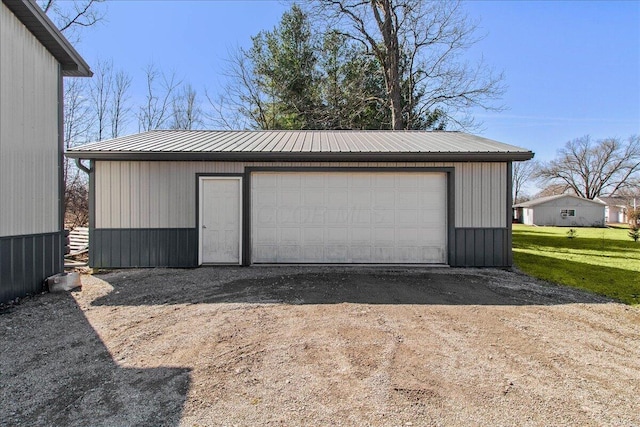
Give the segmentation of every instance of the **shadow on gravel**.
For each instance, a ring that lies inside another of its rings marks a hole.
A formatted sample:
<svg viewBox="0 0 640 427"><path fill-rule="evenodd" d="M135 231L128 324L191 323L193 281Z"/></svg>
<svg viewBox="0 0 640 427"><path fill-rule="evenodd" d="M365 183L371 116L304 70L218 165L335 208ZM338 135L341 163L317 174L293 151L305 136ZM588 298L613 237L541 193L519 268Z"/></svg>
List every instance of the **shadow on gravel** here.
<svg viewBox="0 0 640 427"><path fill-rule="evenodd" d="M146 369L123 368L118 365L70 295L51 294L40 296L39 304L21 306L17 309L0 315L0 426L114 426L118 425L155 426L178 426L190 383L190 369L165 367Z"/></svg>
<svg viewBox="0 0 640 427"><path fill-rule="evenodd" d="M361 268L269 267L239 268L235 267L205 267L188 270L121 270L98 276L115 288L111 293L94 301L92 305L151 305L174 304L224 303L336 304L341 303L386 304L489 305L548 305L584 302L589 303L608 302L605 298L568 288L546 284L516 273L498 270L443 269L439 271L432 269L407 268L403 269Z"/></svg>

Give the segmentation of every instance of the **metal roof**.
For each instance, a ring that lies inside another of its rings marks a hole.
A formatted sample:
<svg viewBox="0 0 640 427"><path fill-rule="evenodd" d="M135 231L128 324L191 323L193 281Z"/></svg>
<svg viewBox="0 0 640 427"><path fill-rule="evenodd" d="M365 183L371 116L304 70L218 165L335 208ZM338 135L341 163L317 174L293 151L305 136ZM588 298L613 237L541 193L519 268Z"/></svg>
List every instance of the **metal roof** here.
<svg viewBox="0 0 640 427"><path fill-rule="evenodd" d="M1 0L25 26L56 59L61 65L63 76L89 77L93 75L89 66L75 49L40 8L33 0Z"/></svg>
<svg viewBox="0 0 640 427"><path fill-rule="evenodd" d="M516 161L532 159L533 153L529 150L461 132L429 131L219 131L193 130L157 130L79 146L67 151L67 157L87 159L170 160L222 160L285 161L289 160L322 161Z"/></svg>
<svg viewBox="0 0 640 427"><path fill-rule="evenodd" d="M600 205L607 205L603 202L598 200L593 200L580 197L575 195L567 194L562 194L558 195L555 195L538 198L514 205L513 208L527 208L537 206L553 200L564 198L571 198L580 201L585 202L583 201L589 202Z"/></svg>

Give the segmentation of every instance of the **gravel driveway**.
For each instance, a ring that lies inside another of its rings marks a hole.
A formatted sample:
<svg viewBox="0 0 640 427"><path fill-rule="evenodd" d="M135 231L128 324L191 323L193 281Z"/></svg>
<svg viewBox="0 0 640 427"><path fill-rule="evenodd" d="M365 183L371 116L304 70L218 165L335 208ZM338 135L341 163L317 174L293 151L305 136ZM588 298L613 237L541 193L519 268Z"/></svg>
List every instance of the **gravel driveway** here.
<svg viewBox="0 0 640 427"><path fill-rule="evenodd" d="M42 294L0 311L0 426L68 425L76 426L343 425L356 426L493 425L640 425L640 308L621 305L593 295L540 282L512 271L479 269L316 267L221 268L125 270L83 277L83 290L67 294Z"/></svg>

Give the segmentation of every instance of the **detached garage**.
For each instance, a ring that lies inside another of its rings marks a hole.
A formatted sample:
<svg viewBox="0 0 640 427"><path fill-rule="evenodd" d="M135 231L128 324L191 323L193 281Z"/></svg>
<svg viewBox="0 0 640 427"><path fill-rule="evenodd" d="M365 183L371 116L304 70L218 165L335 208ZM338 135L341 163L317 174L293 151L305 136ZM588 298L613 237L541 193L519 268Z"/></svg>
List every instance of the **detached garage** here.
<svg viewBox="0 0 640 427"><path fill-rule="evenodd" d="M90 160L90 266L106 268L172 266L193 267L204 264L446 264L454 266L511 266L511 162L532 159L531 151L459 132L322 131L153 131L77 147L66 154L71 158Z"/></svg>
<svg viewBox="0 0 640 427"><path fill-rule="evenodd" d="M539 198L518 204L514 206L515 212L519 222L529 225L550 226L593 227L603 227L605 224L605 210L606 204L598 200L592 200L568 194L562 194Z"/></svg>

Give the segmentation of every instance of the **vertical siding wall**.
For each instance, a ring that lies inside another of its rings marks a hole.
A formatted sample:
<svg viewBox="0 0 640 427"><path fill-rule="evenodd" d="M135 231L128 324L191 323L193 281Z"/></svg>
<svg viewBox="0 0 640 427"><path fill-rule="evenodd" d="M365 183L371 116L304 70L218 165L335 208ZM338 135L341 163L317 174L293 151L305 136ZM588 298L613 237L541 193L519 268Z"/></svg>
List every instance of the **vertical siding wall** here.
<svg viewBox="0 0 640 427"><path fill-rule="evenodd" d="M419 163L261 162L157 161L96 161L94 165L93 179L94 215L92 227L92 251L89 256L93 267L167 266L186 267L197 265L196 197L196 173L238 174L244 172L245 167L367 167L371 168L426 167L453 167L455 184L454 236L449 243L449 264L455 266L508 266L511 262L511 253L508 212L508 165L504 163ZM147 247L138 241L158 242ZM171 253L180 255L175 258Z"/></svg>
<svg viewBox="0 0 640 427"><path fill-rule="evenodd" d="M455 167L455 228L507 228L507 176L505 163L324 163L309 163L291 162L287 163L239 162L176 162L96 161L95 166L95 228L196 228L196 173L244 173L244 167L401 167Z"/></svg>
<svg viewBox="0 0 640 427"><path fill-rule="evenodd" d="M600 227L604 226L604 206L586 202L573 204L560 202L540 205L530 208L534 213L533 224L539 225L558 226L577 226ZM562 217L560 212L564 209L570 209L575 210L575 217Z"/></svg>
<svg viewBox="0 0 640 427"><path fill-rule="evenodd" d="M40 291L45 278L62 270L62 236L60 228L59 190L59 64L4 4L0 2L0 302Z"/></svg>
<svg viewBox="0 0 640 427"><path fill-rule="evenodd" d="M4 4L0 2L0 236L29 235L59 231L58 130L58 86L59 64Z"/></svg>

